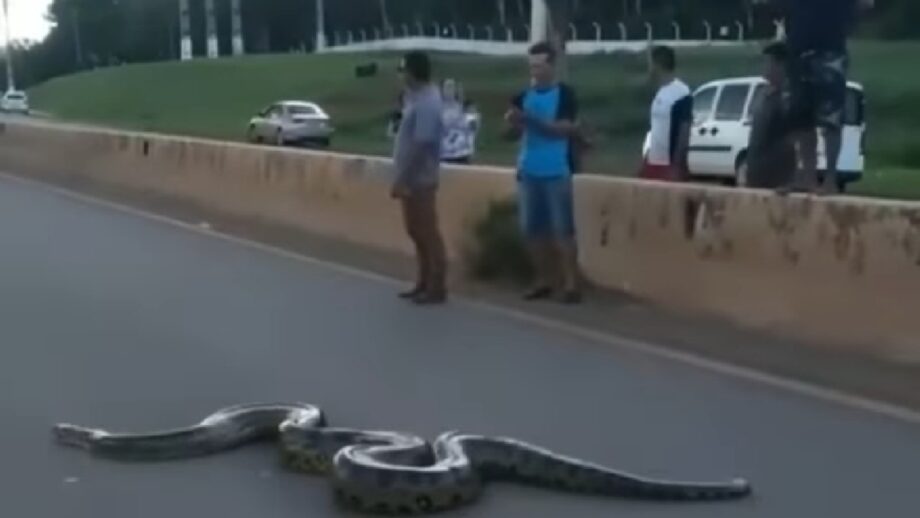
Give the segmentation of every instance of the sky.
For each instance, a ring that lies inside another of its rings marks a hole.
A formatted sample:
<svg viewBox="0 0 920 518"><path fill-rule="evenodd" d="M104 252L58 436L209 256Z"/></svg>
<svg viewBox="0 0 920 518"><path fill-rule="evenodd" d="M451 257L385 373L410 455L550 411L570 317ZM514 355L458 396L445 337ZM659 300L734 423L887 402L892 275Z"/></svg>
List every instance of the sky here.
<svg viewBox="0 0 920 518"><path fill-rule="evenodd" d="M41 40L46 36L51 27L44 17L52 0L9 0L11 34L13 39L20 39ZM5 22L1 33L5 35ZM0 11L0 18L4 17Z"/></svg>

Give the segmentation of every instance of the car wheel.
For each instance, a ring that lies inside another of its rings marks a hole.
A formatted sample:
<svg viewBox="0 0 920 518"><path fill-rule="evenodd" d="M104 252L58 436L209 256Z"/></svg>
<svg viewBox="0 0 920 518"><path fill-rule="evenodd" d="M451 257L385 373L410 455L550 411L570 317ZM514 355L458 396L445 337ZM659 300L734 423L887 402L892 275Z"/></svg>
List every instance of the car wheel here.
<svg viewBox="0 0 920 518"><path fill-rule="evenodd" d="M262 143L262 139L261 136L257 135L256 131L254 126L250 126L247 132L247 141L251 143Z"/></svg>
<svg viewBox="0 0 920 518"><path fill-rule="evenodd" d="M747 187L750 185L748 161L745 153L739 157L736 167L735 184L738 187Z"/></svg>

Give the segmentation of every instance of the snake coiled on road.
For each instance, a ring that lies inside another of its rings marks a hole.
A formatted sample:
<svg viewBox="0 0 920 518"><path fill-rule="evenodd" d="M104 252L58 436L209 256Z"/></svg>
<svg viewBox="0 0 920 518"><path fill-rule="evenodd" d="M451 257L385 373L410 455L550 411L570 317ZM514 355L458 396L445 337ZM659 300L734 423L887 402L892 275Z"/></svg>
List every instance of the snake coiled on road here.
<svg viewBox="0 0 920 518"><path fill-rule="evenodd" d="M57 424L53 430L54 438L63 445L84 449L96 456L125 461L163 461L211 455L259 441L279 441L283 463L296 472L330 477L338 502L358 511L373 514L424 514L449 510L476 502L488 482L511 482L587 494L648 500L679 501L709 501L739 499L751 494L751 486L741 478L719 483L676 482L643 478L561 455L514 439L461 434L454 432L444 433L432 443L410 434L368 431L329 427L324 413L319 407L307 404L252 404L229 407L218 411L191 427L146 434L120 434L68 424Z"/></svg>

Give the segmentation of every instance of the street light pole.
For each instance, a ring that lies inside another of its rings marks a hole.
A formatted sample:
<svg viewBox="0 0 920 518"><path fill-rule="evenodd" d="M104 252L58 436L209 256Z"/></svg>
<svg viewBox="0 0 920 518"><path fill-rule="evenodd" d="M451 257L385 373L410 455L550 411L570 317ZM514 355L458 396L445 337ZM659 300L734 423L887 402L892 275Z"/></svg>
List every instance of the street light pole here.
<svg viewBox="0 0 920 518"><path fill-rule="evenodd" d="M11 41L11 29L8 0L3 0L3 7L5 27L5 49L6 53L5 60L6 64L7 86L7 91L11 91L15 90L15 83L13 61Z"/></svg>
<svg viewBox="0 0 920 518"><path fill-rule="evenodd" d="M315 48L316 52L320 52L326 49L327 45L325 30L325 17L324 0L315 0L316 4L316 35Z"/></svg>

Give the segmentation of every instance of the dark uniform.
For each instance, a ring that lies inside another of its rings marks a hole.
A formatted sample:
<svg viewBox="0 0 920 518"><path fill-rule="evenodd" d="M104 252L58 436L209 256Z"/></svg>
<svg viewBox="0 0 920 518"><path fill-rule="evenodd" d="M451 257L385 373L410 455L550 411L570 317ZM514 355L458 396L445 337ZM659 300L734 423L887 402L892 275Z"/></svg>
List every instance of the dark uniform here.
<svg viewBox="0 0 920 518"><path fill-rule="evenodd" d="M838 129L843 125L849 66L849 57L847 49L847 38L857 19L857 0L781 0L786 16L787 43L790 51L789 86L787 101L790 130L808 130L818 127L829 129Z"/></svg>

